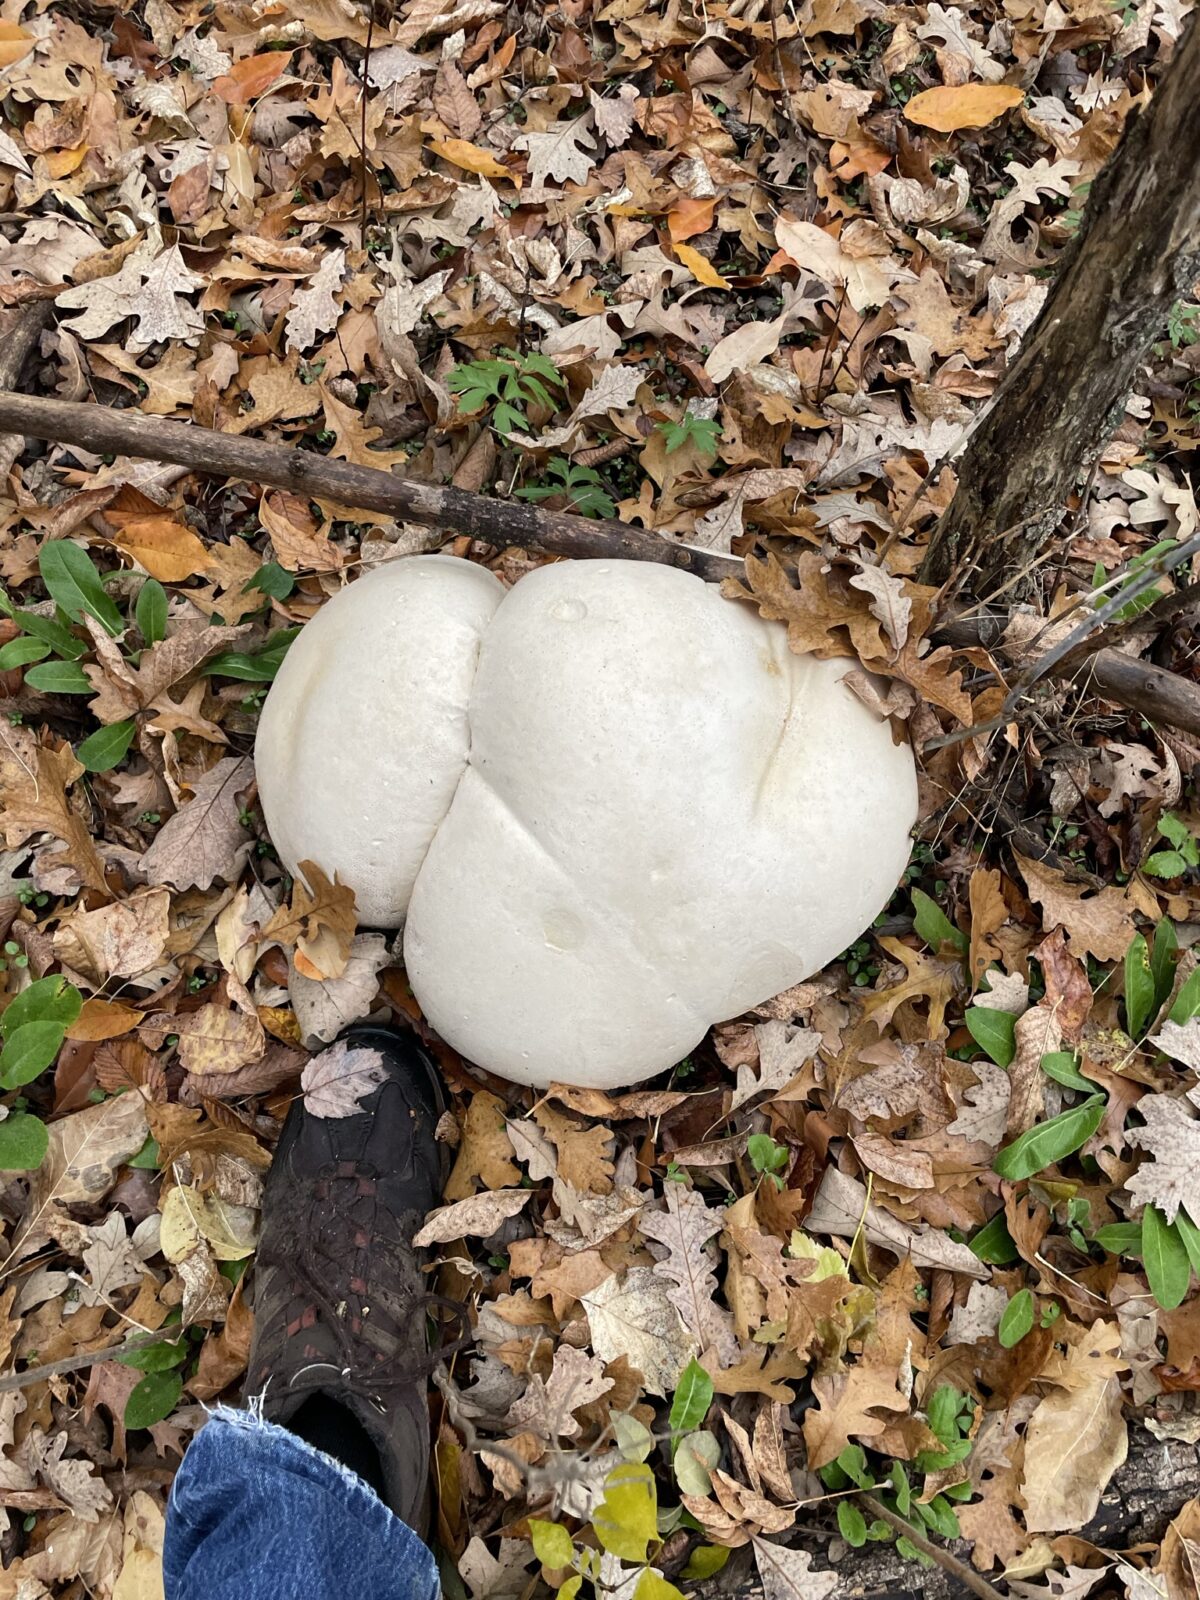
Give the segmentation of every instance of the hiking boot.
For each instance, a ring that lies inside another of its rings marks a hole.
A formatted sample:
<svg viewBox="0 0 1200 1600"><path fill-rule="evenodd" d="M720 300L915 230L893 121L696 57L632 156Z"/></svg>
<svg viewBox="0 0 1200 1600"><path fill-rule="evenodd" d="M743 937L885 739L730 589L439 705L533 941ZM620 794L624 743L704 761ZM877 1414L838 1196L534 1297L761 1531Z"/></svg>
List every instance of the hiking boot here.
<svg viewBox="0 0 1200 1600"><path fill-rule="evenodd" d="M446 1102L436 1066L417 1040L385 1027L353 1027L313 1063L339 1050L350 1057L338 1063L337 1082L360 1061L364 1072L383 1070L384 1081L361 1099L359 1110L342 1117L317 1116L299 1096L291 1107L265 1186L262 1236L254 1262L255 1329L245 1389L265 1418L288 1429L358 1473L400 1518L423 1533L426 1520L430 1430L425 1384L441 1352L429 1350L428 1321L437 1308L447 1308L465 1330L465 1309L427 1291L413 1237L442 1195L450 1154L434 1133Z"/></svg>

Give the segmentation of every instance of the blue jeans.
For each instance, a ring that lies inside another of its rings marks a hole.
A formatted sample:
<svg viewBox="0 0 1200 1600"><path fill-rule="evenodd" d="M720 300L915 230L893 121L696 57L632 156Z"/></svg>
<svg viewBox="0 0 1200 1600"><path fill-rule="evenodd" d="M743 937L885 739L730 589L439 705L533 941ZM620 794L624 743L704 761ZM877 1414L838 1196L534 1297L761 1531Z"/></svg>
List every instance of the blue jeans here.
<svg viewBox="0 0 1200 1600"><path fill-rule="evenodd" d="M167 1511L163 1566L166 1600L345 1600L348 1595L374 1600L436 1600L441 1590L434 1555L414 1531L396 1517L361 1479L296 1436L247 1412L220 1407L195 1438L174 1481Z"/></svg>

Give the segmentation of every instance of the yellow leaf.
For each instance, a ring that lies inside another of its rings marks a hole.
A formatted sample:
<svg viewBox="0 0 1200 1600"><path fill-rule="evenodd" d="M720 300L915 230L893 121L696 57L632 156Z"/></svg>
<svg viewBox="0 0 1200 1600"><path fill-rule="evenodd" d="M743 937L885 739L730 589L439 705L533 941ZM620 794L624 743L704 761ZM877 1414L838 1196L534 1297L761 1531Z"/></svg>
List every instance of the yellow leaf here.
<svg viewBox="0 0 1200 1600"><path fill-rule="evenodd" d="M32 49L35 42L33 37L17 24L11 21L0 21L0 69L9 67L24 57Z"/></svg>
<svg viewBox="0 0 1200 1600"><path fill-rule="evenodd" d="M227 1261L243 1259L253 1251L257 1236L257 1214L253 1209L225 1201L215 1193L205 1194L191 1185L179 1185L168 1191L161 1206L160 1248L167 1260L177 1264L192 1254L203 1237L217 1260Z"/></svg>
<svg viewBox="0 0 1200 1600"><path fill-rule="evenodd" d="M633 1600L684 1600L683 1592L651 1568L645 1568L641 1575L634 1590Z"/></svg>
<svg viewBox="0 0 1200 1600"><path fill-rule="evenodd" d="M68 175L80 166L90 147L85 143L75 148L48 152L45 156L46 167L51 177L57 179Z"/></svg>
<svg viewBox="0 0 1200 1600"><path fill-rule="evenodd" d="M257 1012L260 1022L271 1036L290 1046L300 1046L301 1038L299 1023L293 1011L289 1008L259 1006Z"/></svg>
<svg viewBox="0 0 1200 1600"><path fill-rule="evenodd" d="M996 120L1024 99L1024 91L1017 86L1000 84L967 83L959 86L939 86L919 93L908 100L903 113L910 122L942 132L952 132L967 128L982 127Z"/></svg>
<svg viewBox="0 0 1200 1600"><path fill-rule="evenodd" d="M677 258L693 275L703 285L714 288L728 288L730 283L712 265L710 261L697 250L683 242L675 242L673 247Z"/></svg>
<svg viewBox="0 0 1200 1600"><path fill-rule="evenodd" d="M539 1519L529 1519L529 1532L535 1555L543 1565L555 1571L571 1565L574 1553L574 1546L570 1535L564 1526Z"/></svg>
<svg viewBox="0 0 1200 1600"><path fill-rule="evenodd" d="M119 1037L129 1032L143 1020L143 1014L137 1010L98 998L91 998L85 1002L77 1019L67 1030L67 1038L76 1041L103 1041Z"/></svg>
<svg viewBox="0 0 1200 1600"><path fill-rule="evenodd" d="M164 582L177 582L207 569L211 564L209 553L200 539L181 522L169 516L162 515L134 519L126 523L112 537L112 542L136 560L154 578Z"/></svg>
<svg viewBox="0 0 1200 1600"><path fill-rule="evenodd" d="M508 181L518 188L521 186L521 176L505 167L488 151L466 140L457 138L440 141L432 141L427 148L458 167L476 174Z"/></svg>
<svg viewBox="0 0 1200 1600"><path fill-rule="evenodd" d="M605 1497L593 1514L593 1528L600 1543L606 1551L628 1561L645 1562L650 1541L657 1541L656 1494L652 1472L647 1465L630 1463L614 1468L605 1481Z"/></svg>

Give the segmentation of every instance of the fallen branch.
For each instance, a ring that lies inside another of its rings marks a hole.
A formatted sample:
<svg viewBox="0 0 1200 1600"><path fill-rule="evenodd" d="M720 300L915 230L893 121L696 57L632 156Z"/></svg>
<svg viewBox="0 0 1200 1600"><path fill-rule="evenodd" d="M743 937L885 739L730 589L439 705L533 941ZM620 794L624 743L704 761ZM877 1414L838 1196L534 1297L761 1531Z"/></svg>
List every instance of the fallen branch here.
<svg viewBox="0 0 1200 1600"><path fill-rule="evenodd" d="M863 1492L854 1496L872 1516L884 1521L932 1562L941 1567L958 1583L983 1600L1003 1600L1001 1591L956 1556L943 1544L939 1545L930 1540L902 1516L892 1511L873 1495Z"/></svg>
<svg viewBox="0 0 1200 1600"><path fill-rule="evenodd" d="M1200 733L1200 685L1114 649L1101 649L1082 660L1065 658L1050 669L1050 675L1070 680L1087 687L1100 696L1135 711L1153 723L1164 723L1187 732ZM1009 619L984 617L954 621L938 629L936 640L959 647L978 645L1005 653L1004 638ZM981 730L971 729L972 736Z"/></svg>
<svg viewBox="0 0 1200 1600"><path fill-rule="evenodd" d="M171 1344L177 1342L170 1337L168 1332L158 1331L138 1336L118 1344L29 1368L20 1373L11 1373L0 1377L0 1393L30 1387L50 1377L66 1375L131 1354L155 1344Z"/></svg>
<svg viewBox="0 0 1200 1600"><path fill-rule="evenodd" d="M276 445L131 412L0 391L0 433L11 432L77 447L92 453L132 456L176 464L204 473L286 488L319 500L376 511L497 547L520 545L570 557L644 560L674 566L712 581L743 572L743 562L734 556L682 546L629 524L611 520L597 521L488 498L468 491L413 482L383 470L344 462L293 447ZM1151 667L1111 649L1090 657L1084 668L1097 692L1154 720L1200 734L1200 688L1173 674ZM947 639L960 644L992 643L1004 629L1001 623L985 638L955 622L944 632Z"/></svg>
<svg viewBox="0 0 1200 1600"><path fill-rule="evenodd" d="M300 448L277 445L132 412L0 391L0 432L17 433L80 448L95 454L125 455L177 464L202 472L281 488L347 508L383 512L401 520L438 528L494 546L529 546L568 556L642 560L673 566L711 580L741 573L743 563L736 557L687 547L626 523L544 511L522 503L492 499L464 490L415 482L383 470L335 460Z"/></svg>

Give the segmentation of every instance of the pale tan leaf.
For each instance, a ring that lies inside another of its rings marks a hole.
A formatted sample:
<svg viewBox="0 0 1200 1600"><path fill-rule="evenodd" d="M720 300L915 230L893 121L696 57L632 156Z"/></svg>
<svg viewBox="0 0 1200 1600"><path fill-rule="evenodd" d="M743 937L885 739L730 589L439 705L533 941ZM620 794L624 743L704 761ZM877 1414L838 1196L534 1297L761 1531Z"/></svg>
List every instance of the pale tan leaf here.
<svg viewBox="0 0 1200 1600"><path fill-rule="evenodd" d="M1055 1357L1041 1375L1059 1385L1041 1401L1030 1420L1025 1434L1023 1494L1028 1531L1058 1534L1083 1527L1095 1514L1111 1476L1126 1458L1128 1443L1118 1372L1127 1365L1121 1354L1120 1330L1115 1322L1099 1320L1071 1345L1065 1357Z"/></svg>
<svg viewBox="0 0 1200 1600"><path fill-rule="evenodd" d="M533 1190L505 1189L481 1192L431 1212L412 1241L419 1247L441 1243L449 1243L465 1237L490 1237L504 1221L520 1212L533 1196Z"/></svg>
<svg viewBox="0 0 1200 1600"><path fill-rule="evenodd" d="M616 1273L581 1298L591 1332L593 1350L608 1363L623 1357L641 1374L648 1391L663 1397L673 1392L683 1368L697 1351L697 1340L685 1329L678 1310L668 1296L668 1285L652 1268L632 1267L622 1275Z"/></svg>

